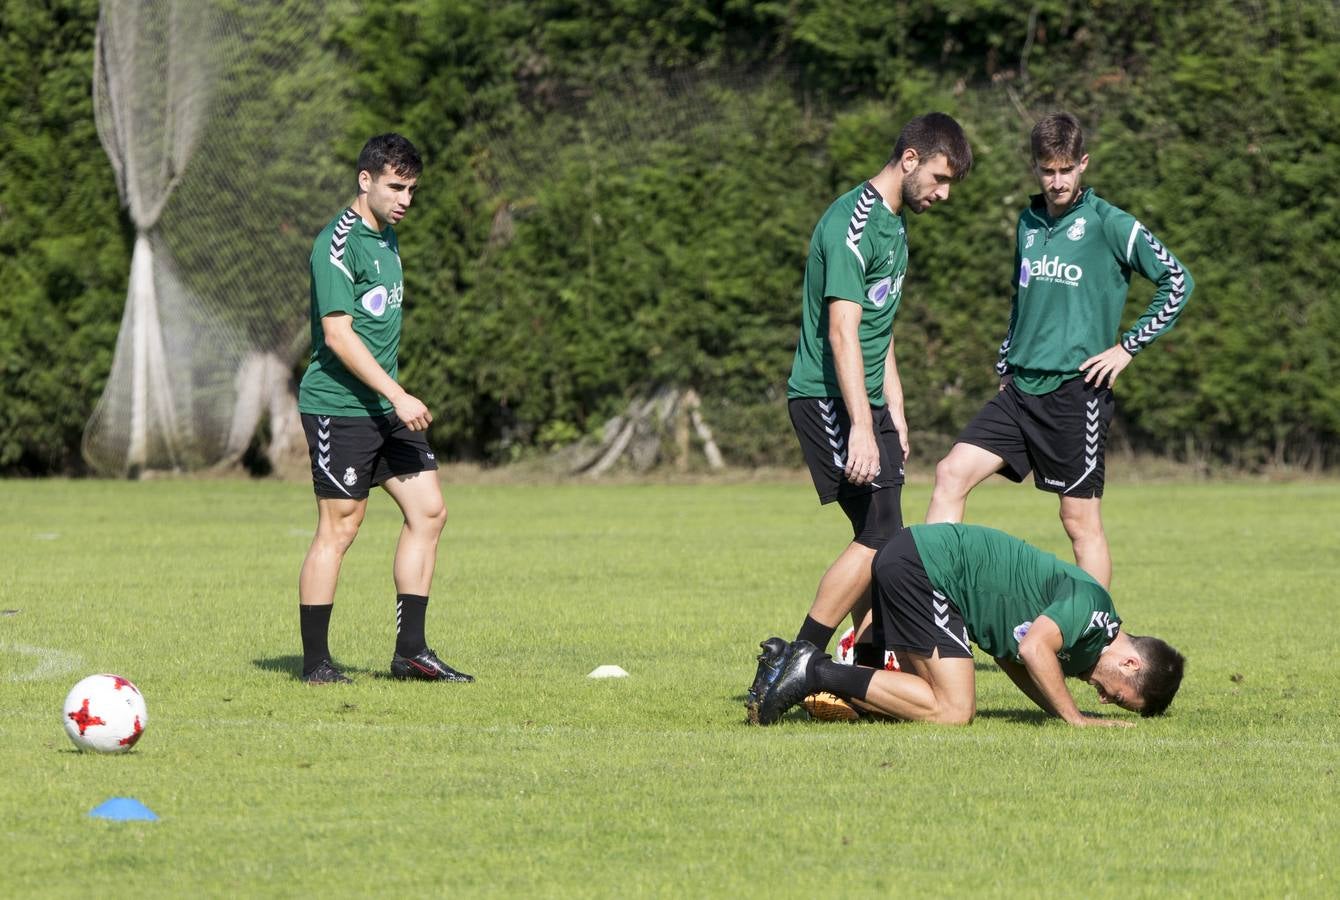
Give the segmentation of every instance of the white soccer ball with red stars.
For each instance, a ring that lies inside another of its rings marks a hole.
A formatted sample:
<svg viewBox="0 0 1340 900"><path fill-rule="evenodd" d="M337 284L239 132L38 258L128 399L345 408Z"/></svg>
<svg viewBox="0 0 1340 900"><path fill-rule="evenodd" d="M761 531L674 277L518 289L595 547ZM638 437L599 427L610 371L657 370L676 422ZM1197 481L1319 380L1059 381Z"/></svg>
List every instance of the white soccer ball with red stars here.
<svg viewBox="0 0 1340 900"><path fill-rule="evenodd" d="M108 753L118 753L130 750L140 738L147 724L147 708L142 694L130 680L112 674L95 674L87 677L77 683L66 697L63 709L63 721L66 733L79 749Z"/></svg>
<svg viewBox="0 0 1340 900"><path fill-rule="evenodd" d="M837 651L833 657L835 662L846 665L853 665L854 663L856 637L855 626L849 628L840 638L837 645ZM891 671L901 671L901 667L894 651L887 649L884 653L884 660L883 669Z"/></svg>

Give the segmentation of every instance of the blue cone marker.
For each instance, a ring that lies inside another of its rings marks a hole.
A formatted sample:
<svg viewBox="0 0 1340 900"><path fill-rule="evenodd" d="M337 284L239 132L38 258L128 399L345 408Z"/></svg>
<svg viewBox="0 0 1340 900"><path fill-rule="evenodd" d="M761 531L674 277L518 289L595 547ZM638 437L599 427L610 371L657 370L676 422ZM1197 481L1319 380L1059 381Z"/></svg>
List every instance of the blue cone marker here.
<svg viewBox="0 0 1340 900"><path fill-rule="evenodd" d="M134 798L116 797L108 800L89 811L90 817L121 821L136 820L157 821L159 817L150 809Z"/></svg>

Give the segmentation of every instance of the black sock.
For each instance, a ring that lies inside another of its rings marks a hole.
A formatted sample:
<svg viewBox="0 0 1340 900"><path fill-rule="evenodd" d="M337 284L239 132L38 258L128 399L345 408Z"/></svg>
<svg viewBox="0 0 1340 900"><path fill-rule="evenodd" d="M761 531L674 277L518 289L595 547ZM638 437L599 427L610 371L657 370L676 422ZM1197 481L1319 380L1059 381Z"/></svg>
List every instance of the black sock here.
<svg viewBox="0 0 1340 900"><path fill-rule="evenodd" d="M862 642L855 645L853 652L853 661L855 665L873 668L884 668L884 650L871 643Z"/></svg>
<svg viewBox="0 0 1340 900"><path fill-rule="evenodd" d="M870 683L877 670L872 668L843 665L825 657L817 657L812 663L807 681L812 690L824 690L848 699L864 699Z"/></svg>
<svg viewBox="0 0 1340 900"><path fill-rule="evenodd" d="M827 626L817 621L808 615L795 639L808 641L818 647L821 651L826 649L835 632L835 626Z"/></svg>
<svg viewBox="0 0 1340 900"><path fill-rule="evenodd" d="M426 648L424 629L428 597L409 594L398 594L396 599L397 617L397 625L396 654L407 657L416 655Z"/></svg>
<svg viewBox="0 0 1340 900"><path fill-rule="evenodd" d="M322 662L331 658L328 646L328 630L333 604L326 605L300 605L300 624L304 658L303 667L303 675L309 674Z"/></svg>

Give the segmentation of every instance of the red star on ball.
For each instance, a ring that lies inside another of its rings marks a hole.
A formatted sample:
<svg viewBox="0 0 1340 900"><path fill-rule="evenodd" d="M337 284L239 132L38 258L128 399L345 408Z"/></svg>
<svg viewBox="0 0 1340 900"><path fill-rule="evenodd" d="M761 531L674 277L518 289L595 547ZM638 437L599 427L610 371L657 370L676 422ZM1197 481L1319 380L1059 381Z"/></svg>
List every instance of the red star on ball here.
<svg viewBox="0 0 1340 900"><path fill-rule="evenodd" d="M143 733L143 728L137 715L134 721L133 732L128 736L119 740L117 745L122 746L131 747L137 742Z"/></svg>
<svg viewBox="0 0 1340 900"><path fill-rule="evenodd" d="M89 700L85 698L80 709L76 711L68 713L68 718L75 722L78 726L80 735L84 736L86 728L95 725L102 725L106 724L104 720L97 716L89 714Z"/></svg>

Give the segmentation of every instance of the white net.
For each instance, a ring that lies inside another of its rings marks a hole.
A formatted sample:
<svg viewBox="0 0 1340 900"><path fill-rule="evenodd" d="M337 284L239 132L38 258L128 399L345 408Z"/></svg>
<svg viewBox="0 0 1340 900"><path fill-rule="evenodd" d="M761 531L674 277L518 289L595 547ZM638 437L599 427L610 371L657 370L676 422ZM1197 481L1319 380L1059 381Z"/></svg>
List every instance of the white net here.
<svg viewBox="0 0 1340 900"><path fill-rule="evenodd" d="M748 234L767 213L737 206L748 167L805 154L819 131L803 118L795 78L783 68L754 71L718 68L698 71L634 69L600 81L521 81L521 105L513 115L488 123L475 168L489 189L493 214L486 256L475 289L499 308L513 335L535 334L535 291L580 298L593 320L633 316L658 318L660 347L630 350L635 362L613 350L621 338L611 329L596 340L610 353L595 359L557 346L543 363L600 373L583 383L580 375L534 373L535 382L561 385L534 406L530 397L513 399L510 408L517 418L502 425L501 447L532 440L557 449L551 461L561 468L595 477L622 466L641 471L670 462L683 470L697 465L699 451L707 469L721 469L725 459L712 423L723 402L720 378L713 380L702 360L713 353L726 354L730 337L719 342L671 310L688 308L710 290L687 260L733 256L731 221ZM538 257L552 264L546 235L559 231L577 252L561 259L563 274L550 282L533 264ZM619 397L598 433L577 407ZM731 259L737 285L752 279L761 267ZM728 288L714 294L713 303L741 310ZM673 362L658 369L648 358L666 349ZM584 396L564 410L548 401ZM632 290L638 291L637 309L622 304ZM777 241L754 260L791 245ZM546 418L537 438L526 431ZM550 321L558 335L563 314ZM822 191L807 188L802 196L819 196ZM810 225L794 222L796 234Z"/></svg>
<svg viewBox="0 0 1340 900"><path fill-rule="evenodd" d="M270 420L268 456L277 463L301 454L303 442L289 373L306 344L307 258L311 240L352 185L346 166L338 165L332 145L344 120L343 80L325 31L344 5L322 0L103 0L95 52L94 99L98 130L137 234L126 305L109 380L84 432L83 452L91 467L104 474L135 474L148 470L191 470L234 461L248 448L263 418Z"/></svg>

